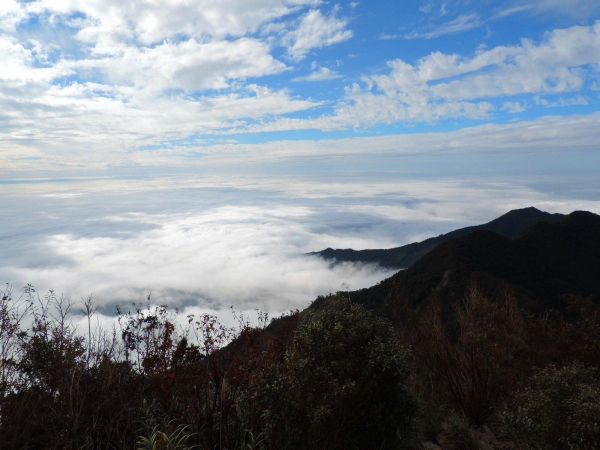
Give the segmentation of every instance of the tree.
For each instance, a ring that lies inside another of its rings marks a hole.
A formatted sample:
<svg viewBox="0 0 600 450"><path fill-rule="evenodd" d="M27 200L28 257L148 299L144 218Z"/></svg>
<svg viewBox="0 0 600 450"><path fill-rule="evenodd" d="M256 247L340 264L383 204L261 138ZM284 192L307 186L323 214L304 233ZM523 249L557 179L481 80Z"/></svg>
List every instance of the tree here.
<svg viewBox="0 0 600 450"><path fill-rule="evenodd" d="M533 375L523 389L516 392L510 402L499 415L505 433L517 443L521 448L529 450L554 449L582 449L600 448L600 373L597 369L584 366L580 362L561 368L550 366Z"/></svg>
<svg viewBox="0 0 600 450"><path fill-rule="evenodd" d="M308 313L294 336L282 364L260 378L257 390L268 402L264 416L272 448L283 449L302 449L309 448L317 450L388 449L404 448L413 437L416 412L416 402L407 389L405 384L410 371L410 353L399 346L392 326L385 320L377 317L359 306L353 305L346 299L340 299L322 311Z"/></svg>

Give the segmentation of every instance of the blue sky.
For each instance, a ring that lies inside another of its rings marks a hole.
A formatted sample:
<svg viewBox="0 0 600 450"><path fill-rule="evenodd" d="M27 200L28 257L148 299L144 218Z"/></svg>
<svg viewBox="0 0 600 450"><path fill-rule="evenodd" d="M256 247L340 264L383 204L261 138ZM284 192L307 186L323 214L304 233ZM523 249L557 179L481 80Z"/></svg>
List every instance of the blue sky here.
<svg viewBox="0 0 600 450"><path fill-rule="evenodd" d="M99 163L107 153L170 149L230 142L243 144L283 140L322 139L453 130L488 123L509 123L553 115L591 114L599 109L600 6L596 0L428 1L327 2L318 0L235 0L135 1L126 3L113 0L48 0L28 1L6 0L0 8L0 80L2 116L0 139L15 165L15 158L42 158L41 164L54 165L93 152Z"/></svg>
<svg viewBox="0 0 600 450"><path fill-rule="evenodd" d="M102 305L142 298L149 289L163 302L215 309L236 301L244 308L263 307L275 312L299 306L348 282L352 287L366 287L390 274L373 267L331 267L302 254L327 247L377 248L405 244L463 226L488 221L513 208L533 206L556 213L584 209L600 213L600 2L596 0L485 0L334 2L315 0L1 0L0 5L0 243L4 252L0 265L0 279L21 286L28 283L77 297L96 293Z"/></svg>

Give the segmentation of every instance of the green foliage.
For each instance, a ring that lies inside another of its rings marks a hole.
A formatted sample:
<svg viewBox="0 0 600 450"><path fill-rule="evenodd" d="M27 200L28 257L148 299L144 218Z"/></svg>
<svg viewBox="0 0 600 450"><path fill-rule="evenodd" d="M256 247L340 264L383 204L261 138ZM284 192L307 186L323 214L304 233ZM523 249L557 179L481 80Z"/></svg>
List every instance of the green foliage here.
<svg viewBox="0 0 600 450"><path fill-rule="evenodd" d="M499 418L505 433L524 449L531 450L587 449L600 448L600 371L576 363L568 367L558 368L550 366L533 375L523 389L515 393L511 401L499 415Z"/></svg>
<svg viewBox="0 0 600 450"><path fill-rule="evenodd" d="M262 380L268 405L265 417L273 449L342 449L346 450L391 449L403 448L415 435L416 402L405 386L410 367L410 353L399 346L391 326L387 321L376 317L361 307L352 305L346 300L339 300L321 312L308 314L302 326L298 329L286 354L284 363Z"/></svg>
<svg viewBox="0 0 600 450"><path fill-rule="evenodd" d="M193 438L193 434L189 432L189 426L185 425L176 425L174 420L162 424L157 421L155 417L156 413L145 401L142 408L145 417L142 422L142 426L136 444L136 450L195 450L200 448L196 445L192 445L188 442Z"/></svg>

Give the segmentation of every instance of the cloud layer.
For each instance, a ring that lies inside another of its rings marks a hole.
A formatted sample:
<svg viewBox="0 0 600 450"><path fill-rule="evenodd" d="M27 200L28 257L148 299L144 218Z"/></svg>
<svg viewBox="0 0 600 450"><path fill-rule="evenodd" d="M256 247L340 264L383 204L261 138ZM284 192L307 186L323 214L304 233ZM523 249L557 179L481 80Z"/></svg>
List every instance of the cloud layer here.
<svg viewBox="0 0 600 450"><path fill-rule="evenodd" d="M306 130L366 130L383 125L437 123L450 120L487 121L508 115L515 117L534 109L595 105L599 83L600 22L554 29L512 45L479 46L475 50L426 52L412 59L395 56L397 51L385 53L385 68L347 77L343 70L351 55L334 55L321 64L315 58L321 51L354 42L359 5L335 6L316 0L262 0L248 4L239 0L136 1L123 3L114 0L21 2L6 0L0 10L0 142L27 158L51 155L71 165L73 155L85 154L90 165L97 159L121 160L133 149L172 146L174 141L243 134ZM407 31L412 38L434 38L475 28L484 20L478 12L464 12L440 27ZM556 2L538 1L525 4L528 12L556 11ZM300 81L316 83L337 81L326 95ZM578 1L576 9L590 11L590 2ZM525 10L496 12L507 18Z"/></svg>
<svg viewBox="0 0 600 450"><path fill-rule="evenodd" d="M600 11L596 0L557 1L545 0L474 2L435 0L401 6L396 1L327 3L321 0L28 0L0 1L0 229L0 278L20 286L30 281L42 290L52 288L76 297L94 293L107 312L118 301L143 300L146 290L153 290L158 301L210 310L234 304L240 309L265 308L275 312L300 306L349 282L353 289L370 285L389 274L371 267L335 266L302 255L326 247L390 247L493 218L510 209L533 205L550 211L598 210L600 51ZM521 30L519 37L506 30Z"/></svg>
<svg viewBox="0 0 600 450"><path fill-rule="evenodd" d="M159 133L163 138L179 138L199 133L208 133L242 119L251 120L270 115L282 115L312 108L320 103L292 97L286 88L276 89L246 81L279 74L292 68L272 54L275 48L284 47L292 60L302 59L310 50L336 44L351 37L346 19L337 17L336 9L327 16L319 9L306 9L320 5L319 0L260 0L250 4L237 0L218 1L204 0L174 2L168 1L151 2L142 0L126 3L110 0L56 2L52 1L22 2L7 0L0 9L0 101L3 112L0 139L18 142L44 140L46 146L78 146L84 140L93 141L96 149L106 152L109 135L112 148L129 147L141 139L147 142Z"/></svg>
<svg viewBox="0 0 600 450"><path fill-rule="evenodd" d="M370 286L391 273L374 267L343 265L332 268L324 261L303 254L329 245L365 247L389 246L394 242L388 232L362 236L355 227L372 227L365 212L344 213L328 220L318 201L310 206L301 200L295 202L273 190L260 188L259 179L245 186L226 187L227 178L207 180L207 187L200 187L191 180L189 187L181 187L181 180L166 180L162 188L150 187L141 190L138 183L121 184L103 180L83 189L72 183L63 186L66 191L56 190L57 184L41 188L31 184L32 194L3 192L0 201L3 210L11 211L12 220L0 220L0 240L3 244L3 257L0 263L0 278L19 287L31 282L39 290L55 289L76 299L92 294L106 313L114 312L114 305L144 300L147 291L152 291L155 302L217 310L234 305L239 310L258 308L278 313L294 308L303 308L318 295L338 291L344 281L354 288ZM18 212L23 202L28 202L30 213L23 216Z"/></svg>
<svg viewBox="0 0 600 450"><path fill-rule="evenodd" d="M279 129L293 128L342 129L349 127L367 127L382 123L390 124L401 122L433 122L451 118L485 119L490 117L495 108L491 101L526 95L577 95L585 85L594 89L598 85L600 73L597 69L600 62L600 21L590 26L577 26L566 29L555 30L546 34L540 44L524 39L518 46L498 46L491 49L482 49L473 57L464 57L458 54L446 54L438 51L419 59L414 65L400 59L388 61L388 74L363 76L363 84L356 83L346 88L345 96L336 106L334 114L322 116L313 120L295 119L279 119Z"/></svg>
<svg viewBox="0 0 600 450"><path fill-rule="evenodd" d="M303 254L325 248L387 248L420 240L467 225L486 222L511 209L534 205L543 210L562 212L584 209L600 212L597 191L588 198L581 193L594 191L582 177L559 197L552 192L564 185L547 183L544 178L528 176L503 181L472 178L465 180L392 177L387 180L382 172L380 181L332 179L237 177L220 176L126 181L112 180L56 182L45 185L33 182L0 186L0 206L5 213L0 219L0 241L4 250L0 262L0 278L18 288L32 282L40 292L51 288L77 299L93 294L105 313L114 312L114 305L143 300L150 290L155 302L213 310L225 309L232 305L238 310L262 309L275 313L307 306L317 295L338 291L345 282L353 289L369 287L392 273L370 266L341 265L333 267L321 260ZM542 187L531 185L535 179Z"/></svg>

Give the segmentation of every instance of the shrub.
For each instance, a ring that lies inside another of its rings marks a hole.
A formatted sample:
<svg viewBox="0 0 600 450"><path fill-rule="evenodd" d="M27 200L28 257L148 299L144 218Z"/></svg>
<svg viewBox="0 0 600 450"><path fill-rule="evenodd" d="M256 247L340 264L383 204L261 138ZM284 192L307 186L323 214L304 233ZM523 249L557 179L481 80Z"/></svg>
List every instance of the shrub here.
<svg viewBox="0 0 600 450"><path fill-rule="evenodd" d="M418 420L419 441L433 441L442 429L442 427L444 420L448 414L448 410L444 405L440 404L433 399L427 398L426 396L417 394L416 396L418 403Z"/></svg>
<svg viewBox="0 0 600 450"><path fill-rule="evenodd" d="M561 368L550 366L533 375L523 389L516 392L511 401L499 415L499 419L505 434L523 448L528 450L549 449L588 449L600 447L600 373L597 369L586 367L578 362L570 366Z"/></svg>
<svg viewBox="0 0 600 450"><path fill-rule="evenodd" d="M132 448L140 391L144 384L142 378L132 370L130 365L115 358L113 337L102 334L94 338L93 352L89 342L77 334L69 318L72 303L66 298L57 298L52 292L43 299L35 299L35 306L28 308L33 322L29 330L18 332L18 357L10 361L13 372L10 389L4 391L0 401L0 448L24 448L33 449L56 448Z"/></svg>
<svg viewBox="0 0 600 450"><path fill-rule="evenodd" d="M346 450L390 449L403 448L415 435L416 402L405 386L410 367L410 353L399 346L390 324L358 306L351 305L347 300L336 302L319 313L310 313L293 338L282 365L262 379L262 385L268 401L265 417L272 448L283 449L342 449Z"/></svg>
<svg viewBox="0 0 600 450"><path fill-rule="evenodd" d="M96 308L91 298L85 301L83 312L87 318L87 329L80 334L73 323L73 304L68 298L58 297L52 292L42 298L28 285L24 296L14 299L9 289L0 293L0 449L27 449L32 450L72 448L102 450L129 448L182 449L187 448L260 449L264 442L259 402L249 402L248 387L254 372L281 363L289 333L293 332L295 320L292 316L280 319L287 322L274 337L264 333L268 316L259 314L260 329L252 329L247 318L241 317L238 331L219 325L216 317L204 314L199 317L188 316L188 326L177 328L174 313L163 306L136 306L134 313L118 313L118 327L111 331L91 327ZM145 416L141 430L138 425Z"/></svg>
<svg viewBox="0 0 600 450"><path fill-rule="evenodd" d="M419 371L421 388L454 409L463 412L471 422L482 424L488 419L491 409L517 382L521 374L525 331L525 318L513 297L507 295L497 301L488 301L477 288L473 287L463 303L455 305L456 322L449 324L443 321L440 303L435 303L425 312L412 330L415 335L410 338L414 346Z"/></svg>

